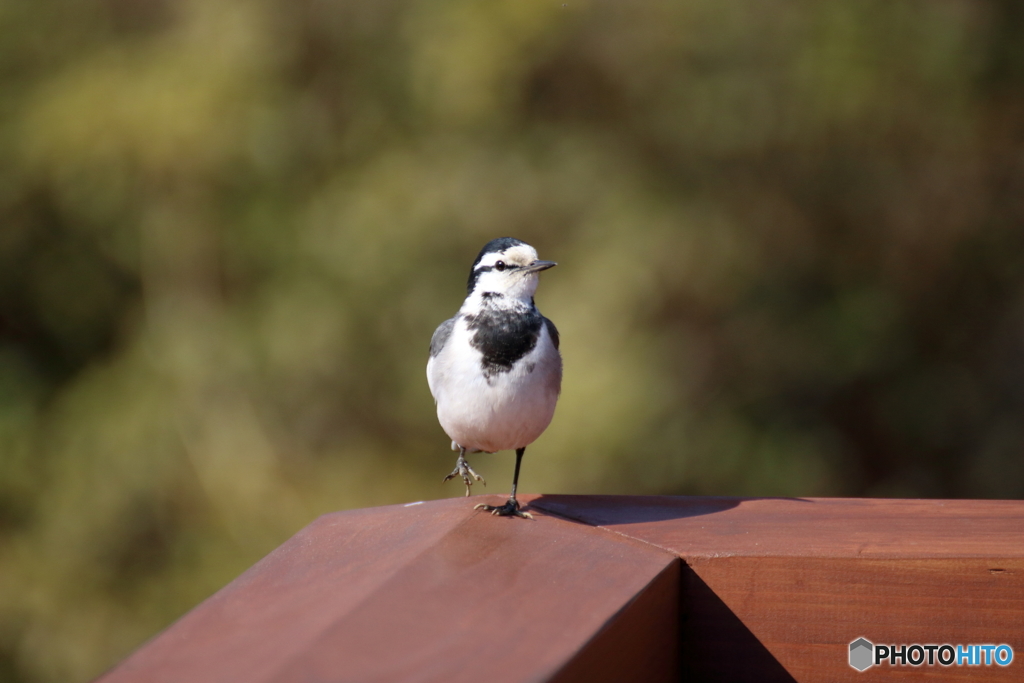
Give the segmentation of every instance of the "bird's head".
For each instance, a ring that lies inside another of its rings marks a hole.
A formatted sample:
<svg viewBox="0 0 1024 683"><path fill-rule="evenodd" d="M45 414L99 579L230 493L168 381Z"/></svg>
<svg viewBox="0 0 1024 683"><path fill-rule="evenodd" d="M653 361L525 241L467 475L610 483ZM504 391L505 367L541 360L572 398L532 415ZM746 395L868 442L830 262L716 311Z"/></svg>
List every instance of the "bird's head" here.
<svg viewBox="0 0 1024 683"><path fill-rule="evenodd" d="M483 247L472 267L468 283L468 293L470 297L500 296L529 301L538 287L538 273L556 265L554 262L538 260L536 250L531 246L515 238L503 237L491 241Z"/></svg>

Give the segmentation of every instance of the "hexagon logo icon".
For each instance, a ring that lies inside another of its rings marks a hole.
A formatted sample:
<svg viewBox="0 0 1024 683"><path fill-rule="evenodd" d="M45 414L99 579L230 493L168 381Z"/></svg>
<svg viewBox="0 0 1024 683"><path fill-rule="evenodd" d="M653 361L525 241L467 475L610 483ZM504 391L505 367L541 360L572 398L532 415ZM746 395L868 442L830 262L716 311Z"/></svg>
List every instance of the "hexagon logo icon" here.
<svg viewBox="0 0 1024 683"><path fill-rule="evenodd" d="M867 669L873 665L873 644L862 637L850 643L849 648L849 663L851 667L861 672Z"/></svg>

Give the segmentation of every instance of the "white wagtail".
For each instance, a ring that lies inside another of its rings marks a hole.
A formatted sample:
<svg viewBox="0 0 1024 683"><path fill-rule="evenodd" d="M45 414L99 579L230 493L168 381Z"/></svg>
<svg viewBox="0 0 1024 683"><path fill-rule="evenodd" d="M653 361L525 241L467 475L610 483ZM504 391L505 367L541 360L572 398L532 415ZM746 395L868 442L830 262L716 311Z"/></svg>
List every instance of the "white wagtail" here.
<svg viewBox="0 0 1024 683"><path fill-rule="evenodd" d="M462 476L468 497L473 479L484 481L466 462L465 453L516 450L516 462L510 498L503 506L476 505L496 515L530 517L520 510L516 492L521 462L526 447L537 439L551 422L560 390L562 371L558 332L554 324L538 312L533 299L541 272L557 264L537 259L536 249L519 240L505 236L486 243L474 262L468 280L468 295L457 314L439 326L431 339L427 378L442 428L452 440L452 449L460 452L455 468L443 481Z"/></svg>

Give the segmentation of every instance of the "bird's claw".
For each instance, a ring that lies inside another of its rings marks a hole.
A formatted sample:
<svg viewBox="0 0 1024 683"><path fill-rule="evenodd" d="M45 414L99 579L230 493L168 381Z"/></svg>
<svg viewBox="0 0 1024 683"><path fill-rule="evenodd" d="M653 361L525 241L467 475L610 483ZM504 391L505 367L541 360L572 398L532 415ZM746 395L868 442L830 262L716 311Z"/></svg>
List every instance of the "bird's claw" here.
<svg viewBox="0 0 1024 683"><path fill-rule="evenodd" d="M501 516L512 516L530 519L533 519L532 513L520 511L520 504L514 498L510 498L503 506L493 506L481 503L474 506L474 509L479 509L491 512L492 515Z"/></svg>
<svg viewBox="0 0 1024 683"><path fill-rule="evenodd" d="M474 479L481 482L486 486L486 482L483 477L476 473L461 455L457 461L455 469L448 475L444 478L443 483L448 481L457 476L461 476L466 486L466 496L471 496L471 487Z"/></svg>

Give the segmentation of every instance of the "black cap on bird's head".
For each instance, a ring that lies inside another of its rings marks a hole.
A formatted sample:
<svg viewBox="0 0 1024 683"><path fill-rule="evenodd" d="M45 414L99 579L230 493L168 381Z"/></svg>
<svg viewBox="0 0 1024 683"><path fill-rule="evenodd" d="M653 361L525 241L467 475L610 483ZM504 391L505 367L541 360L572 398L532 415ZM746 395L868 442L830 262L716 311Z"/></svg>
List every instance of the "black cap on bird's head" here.
<svg viewBox="0 0 1024 683"><path fill-rule="evenodd" d="M503 252L512 247L524 245L527 243L512 237L501 237L489 241L480 251L473 264L473 269L478 265L486 254L498 252Z"/></svg>

